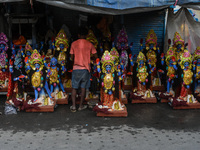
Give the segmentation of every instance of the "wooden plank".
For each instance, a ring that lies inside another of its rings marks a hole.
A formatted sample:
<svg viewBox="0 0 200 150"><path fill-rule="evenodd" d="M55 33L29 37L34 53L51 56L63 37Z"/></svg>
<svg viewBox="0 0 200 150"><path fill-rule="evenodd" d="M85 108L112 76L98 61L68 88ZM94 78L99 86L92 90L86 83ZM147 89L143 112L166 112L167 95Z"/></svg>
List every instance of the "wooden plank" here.
<svg viewBox="0 0 200 150"><path fill-rule="evenodd" d="M112 111L112 113L106 114L102 112L98 112L96 115L99 117L127 117L128 115L128 113L126 108L126 106L124 110L116 111Z"/></svg>
<svg viewBox="0 0 200 150"><path fill-rule="evenodd" d="M134 86L130 85L123 85L123 88L121 89L126 90L132 90L132 87Z"/></svg>
<svg viewBox="0 0 200 150"><path fill-rule="evenodd" d="M68 95L67 93L66 98L60 99L56 99L56 104L68 104L69 93Z"/></svg>
<svg viewBox="0 0 200 150"><path fill-rule="evenodd" d="M167 99L161 99L161 103L166 103L171 102Z"/></svg>
<svg viewBox="0 0 200 150"><path fill-rule="evenodd" d="M199 102L197 103L187 104L187 106L178 106L172 108L174 109L200 109L200 103Z"/></svg>
<svg viewBox="0 0 200 150"><path fill-rule="evenodd" d="M56 102L54 99L54 104L52 105L43 106L39 106L38 109L32 108L34 109L27 109L26 112L54 112L54 108L56 104Z"/></svg>
<svg viewBox="0 0 200 150"><path fill-rule="evenodd" d="M153 92L154 91L158 91L163 92L165 91L165 87L163 86L156 86L152 87Z"/></svg>
<svg viewBox="0 0 200 150"><path fill-rule="evenodd" d="M27 112L54 112L54 106L56 105L51 105L53 106L42 106L38 108L40 109L29 109L25 111Z"/></svg>
<svg viewBox="0 0 200 150"><path fill-rule="evenodd" d="M140 100L135 99L132 99L132 103L157 103L157 101L156 97L154 98L147 98L143 100L138 99Z"/></svg>
<svg viewBox="0 0 200 150"><path fill-rule="evenodd" d="M0 92L7 92L8 91L8 87L4 87L6 88L0 88Z"/></svg>

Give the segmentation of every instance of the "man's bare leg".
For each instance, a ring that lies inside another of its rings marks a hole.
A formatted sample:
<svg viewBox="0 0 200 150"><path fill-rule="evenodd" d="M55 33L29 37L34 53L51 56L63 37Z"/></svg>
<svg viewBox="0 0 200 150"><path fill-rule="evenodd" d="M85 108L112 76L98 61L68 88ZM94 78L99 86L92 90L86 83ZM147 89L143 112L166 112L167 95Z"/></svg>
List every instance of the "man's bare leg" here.
<svg viewBox="0 0 200 150"><path fill-rule="evenodd" d="M86 88L81 88L81 100L79 106L79 108L82 108L83 106L83 101L85 100L86 92Z"/></svg>
<svg viewBox="0 0 200 150"><path fill-rule="evenodd" d="M74 110L76 107L76 102L75 104L76 99L76 95L77 91L76 89L72 88L72 106Z"/></svg>

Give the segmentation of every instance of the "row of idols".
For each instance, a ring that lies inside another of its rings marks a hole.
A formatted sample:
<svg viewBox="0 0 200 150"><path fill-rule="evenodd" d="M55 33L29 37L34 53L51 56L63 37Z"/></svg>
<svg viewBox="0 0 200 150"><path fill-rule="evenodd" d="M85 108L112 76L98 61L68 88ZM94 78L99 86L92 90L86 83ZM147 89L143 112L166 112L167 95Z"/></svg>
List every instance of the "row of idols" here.
<svg viewBox="0 0 200 150"><path fill-rule="evenodd" d="M101 103L97 104L94 108L95 111L104 113L115 112L127 112L123 100L125 96L121 88L121 81L125 81L128 76L132 78L132 87L133 91L130 95L134 104L139 100L149 100L156 99L155 95L153 91L163 89L164 92L159 93L160 97L168 99L171 104L176 105L183 105L193 103L198 103L197 99L194 97L199 95L200 61L200 46L196 49L193 55L189 53L183 40L178 32L175 33L172 47L169 39L169 48L166 54L160 52L157 42L157 37L154 30L150 30L145 41L145 47L143 47L143 42L141 39L140 53L136 56L131 54L134 53L133 44L128 44L128 37L125 28L121 29L117 37L117 44L112 44L112 48L99 46L98 41L92 30L89 30L86 40L92 42L97 49L101 52L99 58L92 62L92 77L97 78L98 82L92 84L98 84L100 88L100 95ZM34 109L38 107L49 106L55 106L57 100L67 100L68 95L63 84L65 74L67 71L66 64L67 57L66 52L69 47L68 39L62 28L53 42L52 42L49 49L46 54L41 53L41 49L33 49L28 43L24 46L19 46L17 51L16 45L11 46L12 55L8 60L8 39L4 33L0 33L0 80L1 90L6 89L8 93L7 96L7 103L19 107L20 105L20 109ZM26 95L27 87L34 91L34 99Z"/></svg>

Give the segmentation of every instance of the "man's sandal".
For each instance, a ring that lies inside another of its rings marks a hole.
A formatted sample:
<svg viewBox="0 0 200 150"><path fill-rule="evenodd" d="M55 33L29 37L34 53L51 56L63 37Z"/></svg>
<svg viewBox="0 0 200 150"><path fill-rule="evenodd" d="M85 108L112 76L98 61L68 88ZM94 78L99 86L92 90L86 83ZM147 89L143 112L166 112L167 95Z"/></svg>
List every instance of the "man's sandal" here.
<svg viewBox="0 0 200 150"><path fill-rule="evenodd" d="M79 111L83 110L87 108L87 105L83 105L83 106L78 108L78 112Z"/></svg>
<svg viewBox="0 0 200 150"><path fill-rule="evenodd" d="M76 108L73 108L73 106L70 106L71 113L72 112L76 112Z"/></svg>

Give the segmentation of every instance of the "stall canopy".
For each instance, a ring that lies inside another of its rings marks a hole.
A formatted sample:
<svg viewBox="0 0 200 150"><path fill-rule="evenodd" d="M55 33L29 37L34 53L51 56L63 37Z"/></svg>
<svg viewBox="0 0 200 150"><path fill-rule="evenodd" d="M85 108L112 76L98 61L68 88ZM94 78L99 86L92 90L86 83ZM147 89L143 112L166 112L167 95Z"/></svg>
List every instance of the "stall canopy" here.
<svg viewBox="0 0 200 150"><path fill-rule="evenodd" d="M91 13L105 14L112 15L128 14L133 13L138 13L151 11L163 9L168 7L172 5L176 5L177 4L184 7L189 7L195 9L200 9L200 6L195 4L200 4L199 0L35 0L46 4L55 6L68 9L74 10ZM0 3L11 2L26 1L30 1L31 5L33 0L1 0Z"/></svg>
<svg viewBox="0 0 200 150"><path fill-rule="evenodd" d="M51 5L68 9L70 9L84 12L93 13L103 14L114 15L127 14L134 13L138 13L150 11L163 9L175 4L183 5L190 4L191 8L196 3L200 1L196 0L193 1L189 0L141 0L37 0L37 1Z"/></svg>
<svg viewBox="0 0 200 150"><path fill-rule="evenodd" d="M0 3L12 2L16 2L25 1L23 0L0 0Z"/></svg>

